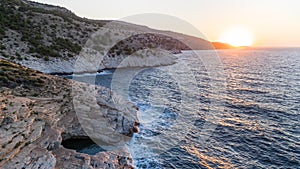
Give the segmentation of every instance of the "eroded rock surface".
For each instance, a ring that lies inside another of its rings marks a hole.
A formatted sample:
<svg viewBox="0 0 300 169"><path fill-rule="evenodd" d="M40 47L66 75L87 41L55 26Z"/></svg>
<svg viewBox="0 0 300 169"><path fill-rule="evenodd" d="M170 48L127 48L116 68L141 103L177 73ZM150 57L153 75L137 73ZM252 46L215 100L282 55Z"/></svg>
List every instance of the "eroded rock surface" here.
<svg viewBox="0 0 300 169"><path fill-rule="evenodd" d="M14 168L133 168L133 163L130 155L125 148L120 148L103 152L100 152L95 155L82 154L75 151L64 148L61 144L62 140L73 137L87 137L90 131L99 131L104 126L95 125L99 123L89 123L92 125L83 126L82 122L91 122L91 120L106 120L109 126L105 127L111 129L117 134L122 135L126 138L131 138L134 130L136 130L138 122L136 116L137 108L127 101L118 101L118 96L105 88L80 83L43 74L0 59L1 76L0 81L1 86L0 91L0 167L9 169ZM75 104L74 98L78 90L80 95L84 95L87 99ZM15 83L8 77L21 72L28 72L21 77L15 76ZM87 89L93 90L95 94L93 99L89 100ZM95 139L101 139L101 132L96 133L100 137ZM37 79L41 79L39 83L35 83ZM95 107L88 107L96 103ZM84 115L83 119L78 113ZM74 95L74 89L79 89L77 90ZM12 83L16 85L7 85ZM86 110L80 107L88 108Z"/></svg>

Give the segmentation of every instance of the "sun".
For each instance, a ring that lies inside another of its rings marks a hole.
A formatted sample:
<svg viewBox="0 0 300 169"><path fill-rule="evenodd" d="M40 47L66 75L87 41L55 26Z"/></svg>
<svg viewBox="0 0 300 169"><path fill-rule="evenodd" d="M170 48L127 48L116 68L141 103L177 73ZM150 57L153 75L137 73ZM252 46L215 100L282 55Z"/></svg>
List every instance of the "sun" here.
<svg viewBox="0 0 300 169"><path fill-rule="evenodd" d="M220 42L229 44L236 47L243 46L251 46L253 43L253 36L250 31L246 30L248 29L240 28L234 28L225 32L220 36L219 41Z"/></svg>

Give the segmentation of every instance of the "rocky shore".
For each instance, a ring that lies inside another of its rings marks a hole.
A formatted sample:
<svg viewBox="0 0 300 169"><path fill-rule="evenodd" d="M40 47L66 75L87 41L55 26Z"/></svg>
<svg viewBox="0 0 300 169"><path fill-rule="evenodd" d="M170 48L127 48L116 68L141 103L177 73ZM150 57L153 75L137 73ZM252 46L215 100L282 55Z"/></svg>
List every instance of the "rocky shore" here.
<svg viewBox="0 0 300 169"><path fill-rule="evenodd" d="M174 64L177 60L176 54L183 50L195 49L199 50L206 49L212 49L211 43L203 39L169 31L162 31L138 25L117 21L91 20L79 17L65 8L33 2L26 0L0 0L0 129L0 168L10 169L15 168L68 168L72 169L79 168L133 168L133 161L126 147L121 147L132 138L133 133L138 131L137 109L133 104L107 89L102 87L85 84L53 76L48 74L94 73L107 69L134 67L153 67ZM81 139L91 139L95 142L108 144L117 148L99 152L93 155L80 153L75 150L68 149L62 146L62 142L68 139Z"/></svg>
<svg viewBox="0 0 300 169"><path fill-rule="evenodd" d="M108 120L111 128L121 134L130 138L137 129L138 121L136 117L137 108L129 103L126 103L126 109L120 110L121 105L117 105L118 102L111 103L112 97L116 98L117 96L111 93L108 89L79 83L49 75L44 74L30 69L4 60L0 60L0 125L0 168L5 168L9 169L14 168L133 168L133 163L130 154L124 149L119 149L100 152L94 155L79 153L74 150L64 148L61 144L63 140L71 138L89 137L83 126L80 123L74 107L72 89L75 85L77 89L92 88L97 92L97 104L100 117ZM95 120L95 117L85 117L85 121ZM128 112L133 118L127 118ZM99 130L99 128L89 128L92 130ZM85 100L85 105L88 104L89 100ZM123 151L120 157L120 153L114 151ZM86 127L94 127L91 125Z"/></svg>

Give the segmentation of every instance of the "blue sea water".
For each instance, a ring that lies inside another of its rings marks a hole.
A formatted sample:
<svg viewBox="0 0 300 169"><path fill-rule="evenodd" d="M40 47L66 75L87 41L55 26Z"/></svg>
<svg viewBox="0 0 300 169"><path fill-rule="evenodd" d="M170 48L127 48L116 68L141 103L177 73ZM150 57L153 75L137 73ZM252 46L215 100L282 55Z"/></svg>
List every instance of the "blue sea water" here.
<svg viewBox="0 0 300 169"><path fill-rule="evenodd" d="M119 69L115 71L107 71L96 76L96 84L112 88L112 82L116 87L119 83L114 78L114 73L118 73L123 75L135 73L128 86L128 98L139 107L140 130L131 141L130 150L134 160L136 168L249 168L300 168L300 49L294 48L268 48L262 49L227 50L213 51L195 51L196 55L186 52L180 57L177 64L158 68L134 69ZM201 57L208 58L213 55L218 56L220 64L215 73ZM86 75L76 80L87 82L93 82L95 77Z"/></svg>

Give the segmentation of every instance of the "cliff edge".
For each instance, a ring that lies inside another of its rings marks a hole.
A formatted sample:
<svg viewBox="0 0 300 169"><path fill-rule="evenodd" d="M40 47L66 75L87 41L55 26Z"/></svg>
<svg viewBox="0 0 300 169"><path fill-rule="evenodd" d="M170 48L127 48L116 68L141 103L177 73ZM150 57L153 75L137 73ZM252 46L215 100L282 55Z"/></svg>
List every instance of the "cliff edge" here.
<svg viewBox="0 0 300 169"><path fill-rule="evenodd" d="M62 141L72 138L89 138L84 127L88 128L94 126L82 126L74 108L72 91L72 87L83 88L89 88L91 85L79 83L49 75L0 59L0 145L0 168L105 168L133 168L133 163L130 155L126 149L121 149L102 151L92 155L77 152L76 150L68 149L61 145ZM98 111L92 110L94 117L85 117L85 120L89 121L101 118L106 119L111 126L109 126L120 134L130 138L137 127L138 122L136 116L137 110L135 106L125 101L128 106L124 109L120 110L117 101L113 105L109 103L113 94L109 90L101 87L91 86L97 92ZM118 155L115 151L123 151L122 156ZM96 131L102 128L90 128ZM85 100L85 106L90 100ZM133 117L128 119L127 115Z"/></svg>

